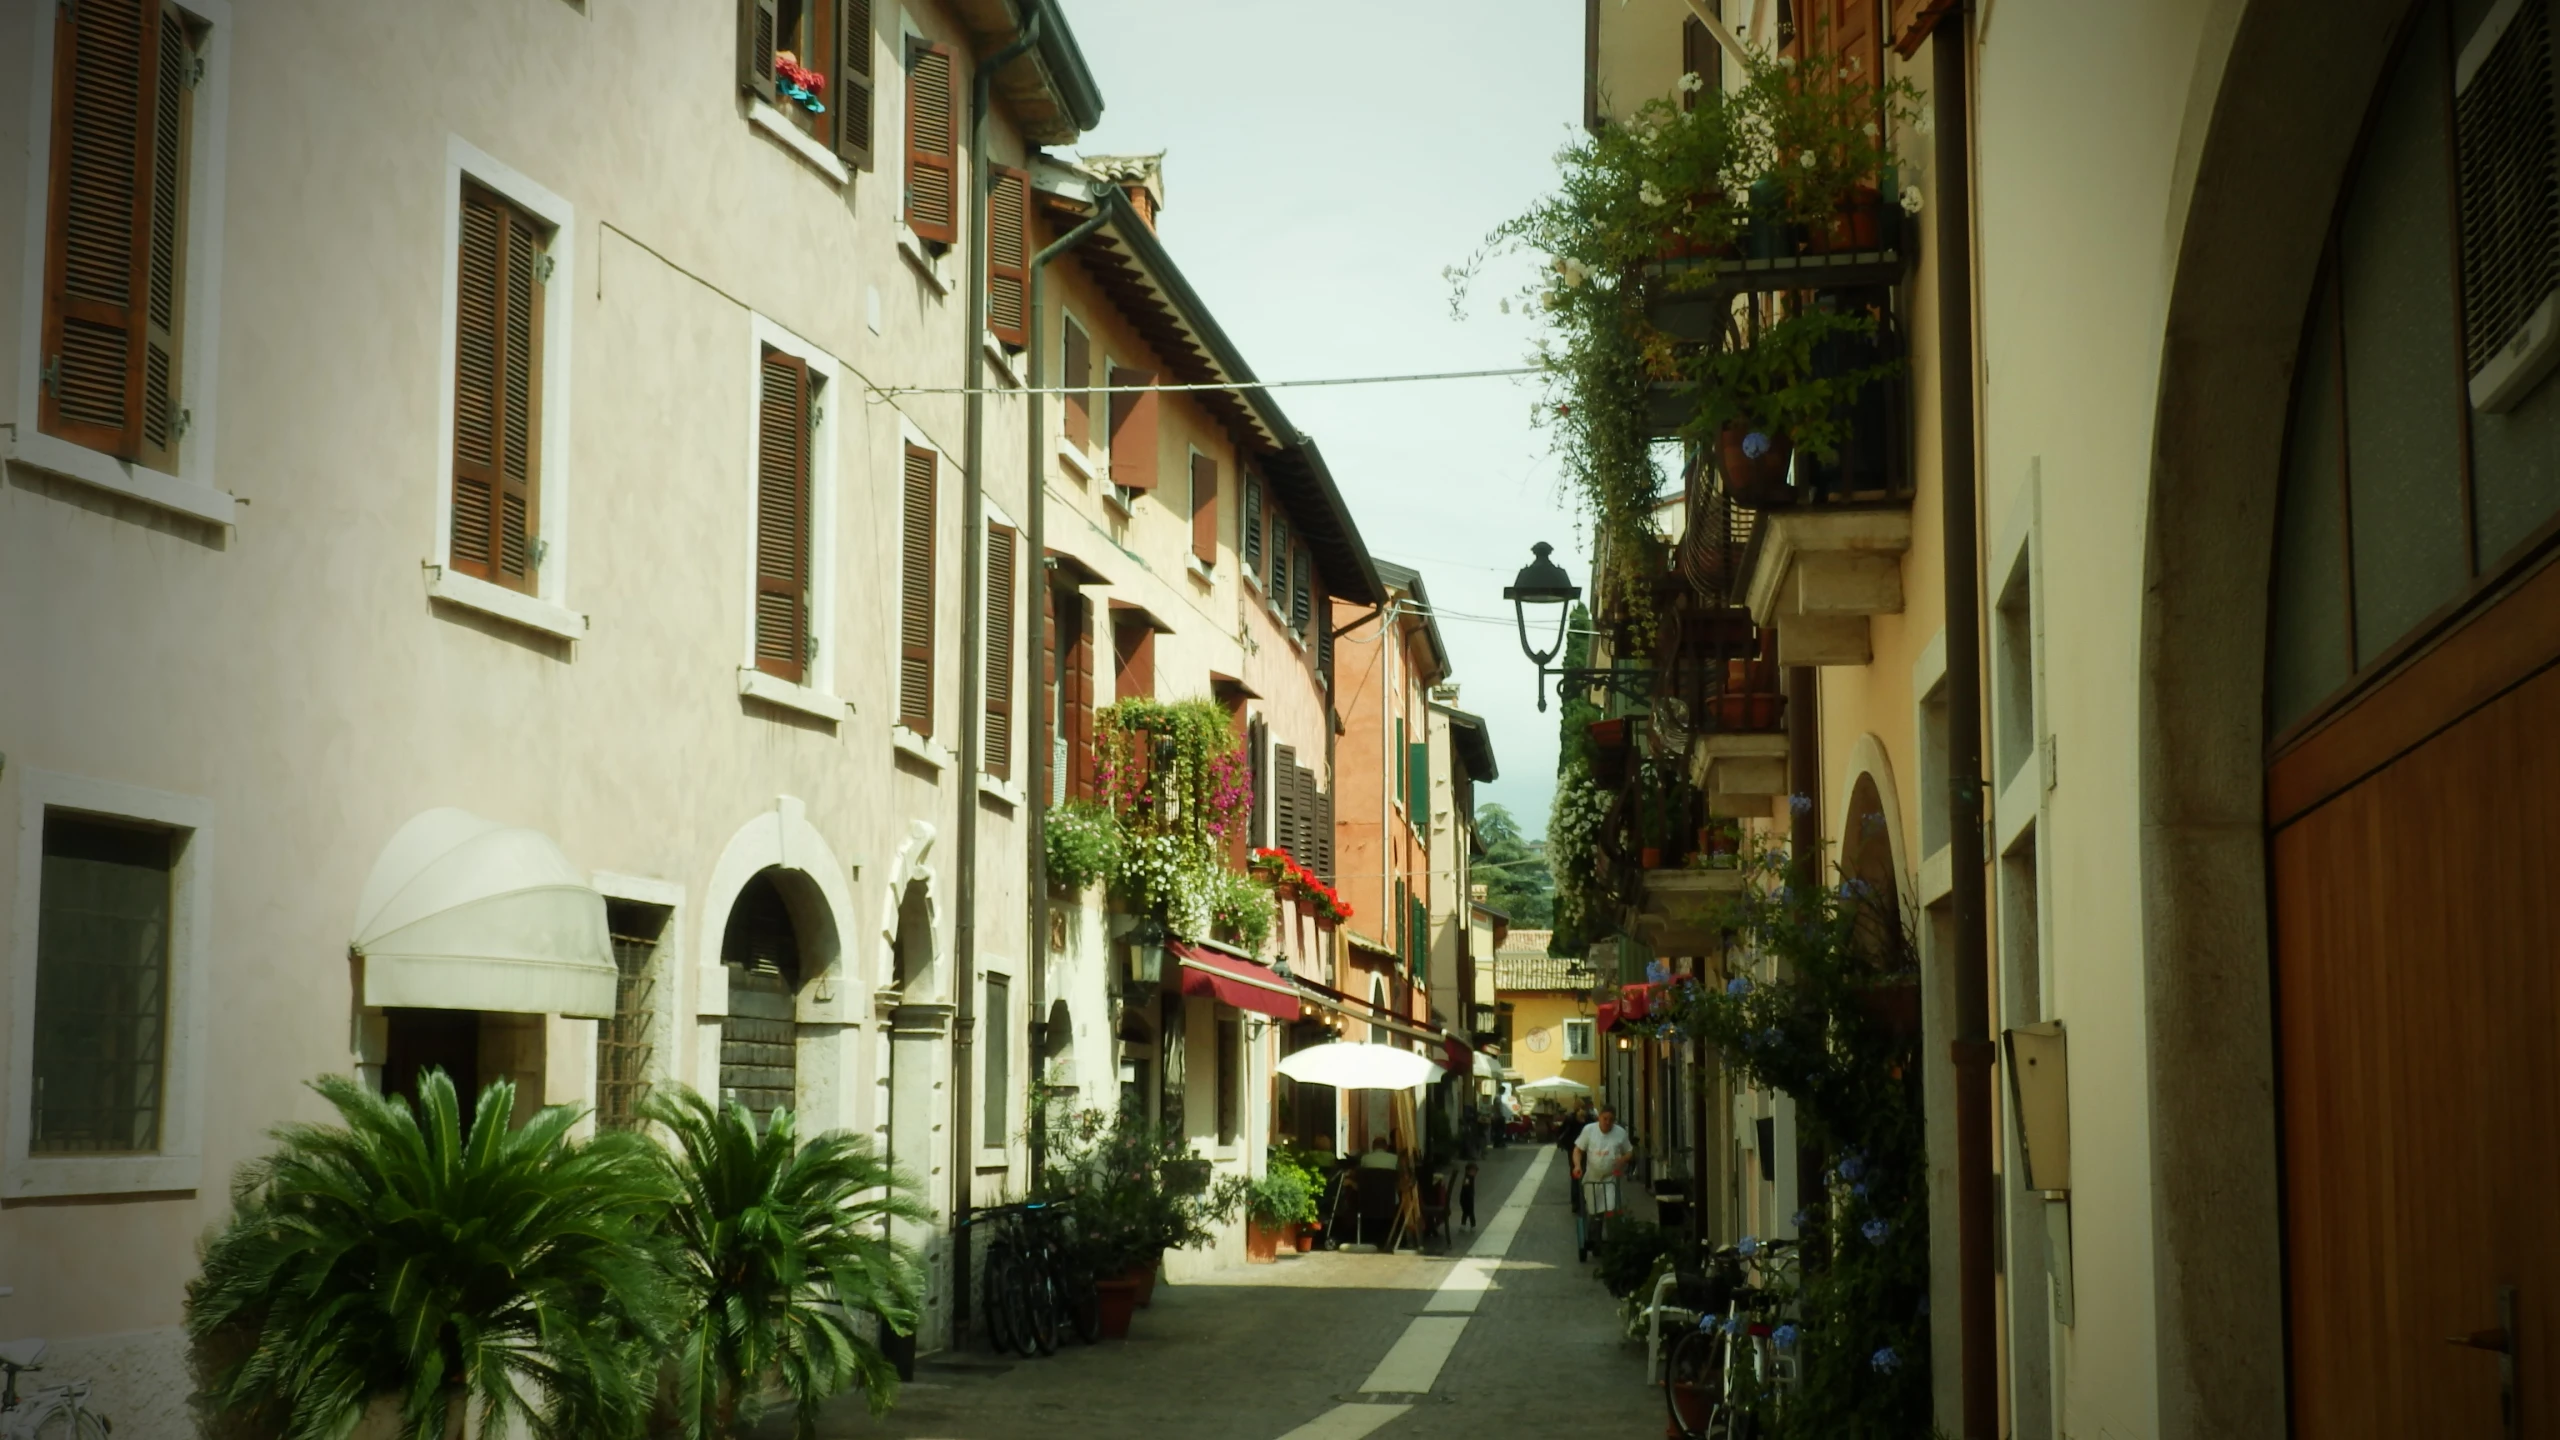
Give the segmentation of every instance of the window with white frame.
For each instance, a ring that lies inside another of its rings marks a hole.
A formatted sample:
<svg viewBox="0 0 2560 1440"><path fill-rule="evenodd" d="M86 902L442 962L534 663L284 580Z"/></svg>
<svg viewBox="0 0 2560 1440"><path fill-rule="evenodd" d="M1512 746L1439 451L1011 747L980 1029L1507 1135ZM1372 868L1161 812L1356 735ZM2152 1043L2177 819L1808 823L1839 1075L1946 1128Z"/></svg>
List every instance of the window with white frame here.
<svg viewBox="0 0 2560 1440"><path fill-rule="evenodd" d="M1563 1023L1566 1060L1589 1060L1595 1057L1595 1022L1587 1019L1566 1019Z"/></svg>
<svg viewBox="0 0 2560 1440"><path fill-rule="evenodd" d="M983 1054L981 1128L977 1143L982 1150L1001 1150L1009 1145L1013 1124L1011 1039L1013 1032L1011 977L1001 972L991 972L985 976L979 1029Z"/></svg>
<svg viewBox="0 0 2560 1440"><path fill-rule="evenodd" d="M188 797L35 772L25 778L17 898L20 913L13 984L13 1068L5 1170L0 1192L10 1198L188 1189L198 1184L200 1095L198 1028L210 806Z"/></svg>
<svg viewBox="0 0 2560 1440"><path fill-rule="evenodd" d="M439 437L441 487L431 595L572 638L584 633L584 619L566 608L570 482L568 358L574 213L567 201L458 138L450 138L445 179L443 423Z"/></svg>
<svg viewBox="0 0 2560 1440"><path fill-rule="evenodd" d="M39 242L28 248L18 412L28 420L10 445L14 460L207 520L230 523L237 503L213 484L211 433L216 275L219 250L228 6L216 0L132 0L120 5L60 5L29 21L28 85L37 102L25 152L50 160L28 166L26 199Z"/></svg>

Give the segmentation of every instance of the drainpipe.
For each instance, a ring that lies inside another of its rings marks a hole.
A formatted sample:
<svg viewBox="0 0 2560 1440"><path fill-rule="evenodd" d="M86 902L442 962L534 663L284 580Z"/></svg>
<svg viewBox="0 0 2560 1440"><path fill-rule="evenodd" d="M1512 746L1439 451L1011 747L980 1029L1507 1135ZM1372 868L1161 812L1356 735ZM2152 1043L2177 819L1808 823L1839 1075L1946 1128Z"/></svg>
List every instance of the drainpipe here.
<svg viewBox="0 0 2560 1440"><path fill-rule="evenodd" d="M1045 485L1047 446L1044 391L1046 363L1044 308L1045 269L1051 261L1079 245L1106 222L1107 209L1098 203L1094 214L1031 257L1028 291L1029 395L1026 538L1040 598L1046 604L1051 584L1045 552ZM1030 771L1028 851L1026 866L1028 902L1026 960L1030 975L1031 1083L1036 1087L1047 1044L1047 965L1048 895L1045 871L1045 826L1051 786L1038 782L1054 751L1055 737L1049 733L1050 714L1043 708L1032 730L1043 746ZM1044 1170L1046 1154L1045 1118L1035 1106L1030 1118L1030 1184L1036 1186ZM1036 701L1047 692L1037 682L1029 688Z"/></svg>
<svg viewBox="0 0 2560 1440"><path fill-rule="evenodd" d="M1974 315L1970 214L1969 7L1958 3L1941 16L1932 33L1936 242L1939 320L1945 589L1955 1024L1950 1058L1955 1069L1962 1429L1965 1440L1997 1440L1999 1411L1991 1090L1995 1050L1990 1035L1983 780Z"/></svg>
<svg viewBox="0 0 2560 1440"><path fill-rule="evenodd" d="M960 744L955 758L959 774L955 948L955 1014L953 1051L954 1339L969 1318L970 1244L966 1221L971 1213L974 1170L973 1102L978 801L976 792L983 740L983 653L980 636L984 621L984 336L987 304L984 248L990 176L985 159L987 114L994 75L1037 43L1045 11L1033 9L1013 42L976 67L972 75L969 143L963 186L968 212L963 238L966 258L964 447L965 507Z"/></svg>

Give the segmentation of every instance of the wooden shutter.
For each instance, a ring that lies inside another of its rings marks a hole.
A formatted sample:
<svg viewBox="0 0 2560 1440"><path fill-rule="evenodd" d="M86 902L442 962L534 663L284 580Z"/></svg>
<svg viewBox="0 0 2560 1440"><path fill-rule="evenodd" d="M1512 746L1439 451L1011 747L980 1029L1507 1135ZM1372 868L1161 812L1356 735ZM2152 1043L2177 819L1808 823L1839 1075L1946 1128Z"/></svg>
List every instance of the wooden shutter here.
<svg viewBox="0 0 2560 1440"><path fill-rule="evenodd" d="M1038 583L1042 604L1038 697L1038 708L1032 731L1036 779L1051 806L1063 801L1063 768L1058 762L1058 743L1064 728L1056 723L1060 712L1059 688L1064 679L1058 622L1060 606L1059 590L1051 583Z"/></svg>
<svg viewBox="0 0 2560 1440"><path fill-rule="evenodd" d="M1298 832L1295 751L1290 745L1272 746L1271 788L1272 826L1272 846L1288 851L1305 865L1305 857L1299 854L1300 837Z"/></svg>
<svg viewBox="0 0 2560 1440"><path fill-rule="evenodd" d="M1269 534L1266 539L1270 552L1270 570L1266 588L1272 604L1285 614L1289 605L1288 592L1290 569L1288 558L1290 545L1288 523L1276 509L1271 516Z"/></svg>
<svg viewBox="0 0 2560 1440"><path fill-rule="evenodd" d="M1412 742L1409 748L1409 771L1408 812L1417 831L1427 831L1430 812L1430 752L1427 740Z"/></svg>
<svg viewBox="0 0 2560 1440"><path fill-rule="evenodd" d="M1060 603L1062 621L1072 622L1073 633L1066 650L1069 689L1065 705L1068 728L1069 787L1073 798L1091 799L1094 795L1093 754L1094 717L1093 692L1093 628L1090 608L1081 596L1063 596Z"/></svg>
<svg viewBox="0 0 2560 1440"><path fill-rule="evenodd" d="M987 592L987 664L982 768L999 779L1011 778L1013 763L1013 732L1016 667L1017 533L1012 526L989 523L986 538Z"/></svg>
<svg viewBox="0 0 2560 1440"><path fill-rule="evenodd" d="M1194 453L1190 461L1191 488L1192 554L1204 565L1214 567L1217 559L1218 526L1218 466L1214 458Z"/></svg>
<svg viewBox="0 0 2560 1440"><path fill-rule="evenodd" d="M955 51L941 43L910 39L908 51L905 116L906 173L904 206L907 225L920 240L946 245L957 243L956 116Z"/></svg>
<svg viewBox="0 0 2560 1440"><path fill-rule="evenodd" d="M170 471L176 470L186 211L195 52L184 17L155 0L96 0L57 8L40 369L39 428L77 444Z"/></svg>
<svg viewBox="0 0 2560 1440"><path fill-rule="evenodd" d="M1301 765L1295 768L1293 777L1296 794L1294 805L1299 833L1297 851L1303 864L1322 873L1324 862L1322 850L1326 837L1320 821L1320 800L1314 769Z"/></svg>
<svg viewBox="0 0 2560 1440"><path fill-rule="evenodd" d="M935 520L938 460L934 451L910 444L904 450L898 722L922 737L932 734L934 686Z"/></svg>
<svg viewBox="0 0 2560 1440"><path fill-rule="evenodd" d="M1251 845L1256 848L1271 848L1273 805L1268 790L1271 767L1268 761L1269 740L1267 719L1256 717L1248 726L1247 755L1250 790L1250 803L1248 827Z"/></svg>
<svg viewBox="0 0 2560 1440"><path fill-rule="evenodd" d="M1241 531L1240 542L1243 569L1258 577L1262 571L1263 545L1262 483L1259 475L1247 470L1243 477L1239 510Z"/></svg>
<svg viewBox="0 0 2560 1440"><path fill-rule="evenodd" d="M1073 317L1065 317L1062 329L1062 373L1057 383L1066 389L1062 397L1063 431L1066 442L1079 451L1086 450L1091 440L1090 396L1088 389L1092 376L1092 351L1087 333Z"/></svg>
<svg viewBox="0 0 2560 1440"><path fill-rule="evenodd" d="M1156 692L1153 663L1154 627L1142 617L1124 615L1115 618L1114 634L1117 665L1115 677L1115 701L1141 697L1152 698Z"/></svg>
<svg viewBox="0 0 2560 1440"><path fill-rule="evenodd" d="M810 536L810 397L808 368L800 358L767 348L761 361L757 472L755 607L755 668L797 684L803 681L809 658L808 601Z"/></svg>
<svg viewBox="0 0 2560 1440"><path fill-rule="evenodd" d="M1030 177L1026 171L996 165L988 206L988 232L985 243L987 271L987 327L1000 343L1018 349L1028 346L1028 301L1030 241Z"/></svg>
<svg viewBox="0 0 2560 1440"><path fill-rule="evenodd" d="M829 78L829 111L835 117L837 154L851 169L871 170L874 157L875 42L873 0L836 0L837 73Z"/></svg>
<svg viewBox="0 0 2560 1440"><path fill-rule="evenodd" d="M1303 636L1307 630L1312 616L1312 566L1310 553L1302 548L1297 551L1291 578L1289 608L1291 626Z"/></svg>
<svg viewBox="0 0 2560 1440"><path fill-rule="evenodd" d="M1159 413L1157 392L1123 392L1116 390L1109 396L1111 479L1116 484L1135 491L1151 491L1157 484ZM1112 365L1109 369L1109 383L1112 387L1153 385L1156 379L1155 372Z"/></svg>
<svg viewBox="0 0 2560 1440"><path fill-rule="evenodd" d="M531 217L477 186L466 186L461 199L454 411L451 566L457 571L524 591L536 589L533 543L538 533L538 472L540 421L541 233Z"/></svg>
<svg viewBox="0 0 2560 1440"><path fill-rule="evenodd" d="M1315 848L1319 857L1317 867L1319 875L1329 884L1336 884L1335 827L1334 793L1329 789L1318 793L1317 812L1314 822L1317 830Z"/></svg>
<svg viewBox="0 0 2560 1440"><path fill-rule="evenodd" d="M774 60L779 29L778 0L738 0L740 29L739 52L739 82L742 88L769 103L778 97L774 79Z"/></svg>

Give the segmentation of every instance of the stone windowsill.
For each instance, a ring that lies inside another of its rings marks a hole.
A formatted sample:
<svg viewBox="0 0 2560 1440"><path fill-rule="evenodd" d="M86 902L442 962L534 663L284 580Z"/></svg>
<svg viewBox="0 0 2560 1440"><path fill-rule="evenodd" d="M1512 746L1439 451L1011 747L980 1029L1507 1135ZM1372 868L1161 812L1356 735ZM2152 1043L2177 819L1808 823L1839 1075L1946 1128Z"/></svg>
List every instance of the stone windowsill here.
<svg viewBox="0 0 2560 1440"><path fill-rule="evenodd" d="M571 641L587 639L589 617L566 607L428 562L423 567L427 576L427 590L431 599L488 614L526 628Z"/></svg>

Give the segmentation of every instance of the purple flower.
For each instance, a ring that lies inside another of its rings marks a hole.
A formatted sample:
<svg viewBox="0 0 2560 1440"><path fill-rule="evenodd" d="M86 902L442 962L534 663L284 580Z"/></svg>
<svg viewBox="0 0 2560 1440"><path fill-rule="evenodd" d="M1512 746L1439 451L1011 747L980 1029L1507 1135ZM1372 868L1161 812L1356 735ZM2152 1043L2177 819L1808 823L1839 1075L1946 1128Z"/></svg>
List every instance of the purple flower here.
<svg viewBox="0 0 2560 1440"><path fill-rule="evenodd" d="M1798 1327L1791 1323L1786 1323L1778 1326L1773 1330L1770 1337L1775 1348L1781 1351L1791 1350L1799 1337Z"/></svg>
<svg viewBox="0 0 2560 1440"><path fill-rule="evenodd" d="M1736 1249L1739 1254L1747 1258L1754 1256L1758 1253L1761 1243L1755 1236L1745 1235L1737 1242Z"/></svg>
<svg viewBox="0 0 2560 1440"><path fill-rule="evenodd" d="M1738 1314L1726 1319L1723 1324L1724 1333L1730 1336L1737 1336L1743 1334L1747 1328L1747 1322Z"/></svg>
<svg viewBox="0 0 2560 1440"><path fill-rule="evenodd" d="M1880 1373L1891 1374L1899 1367L1901 1360L1896 1351L1888 1345L1877 1350L1871 1358L1871 1366Z"/></svg>
<svg viewBox="0 0 2560 1440"><path fill-rule="evenodd" d="M1661 983L1669 978L1669 970L1667 964L1658 958L1647 962L1645 968L1646 978L1649 983Z"/></svg>
<svg viewBox="0 0 2560 1440"><path fill-rule="evenodd" d="M1736 976L1728 982L1725 991L1727 995L1738 998L1747 994L1752 989L1752 983L1747 976Z"/></svg>
<svg viewBox="0 0 2560 1440"><path fill-rule="evenodd" d="M1746 434L1741 443L1741 451L1747 459L1757 460L1765 456L1771 450L1771 443L1767 435L1758 431L1753 431Z"/></svg>
<svg viewBox="0 0 2560 1440"><path fill-rule="evenodd" d="M1804 794L1795 794L1790 796L1789 803L1793 812L1798 815L1808 814L1812 811L1814 802L1811 796Z"/></svg>
<svg viewBox="0 0 2560 1440"><path fill-rule="evenodd" d="M1838 1173L1844 1180L1855 1181L1861 1178L1866 1168L1861 1154L1853 1151L1848 1154L1839 1162Z"/></svg>
<svg viewBox="0 0 2560 1440"><path fill-rule="evenodd" d="M1849 1185L1849 1190L1852 1195L1862 1199L1867 1197L1869 1190L1867 1185L1863 1182L1856 1182Z"/></svg>
<svg viewBox="0 0 2560 1440"><path fill-rule="evenodd" d="M1868 1220L1861 1228L1861 1232L1871 1243L1880 1244L1884 1242L1891 1232L1890 1222L1880 1218Z"/></svg>

